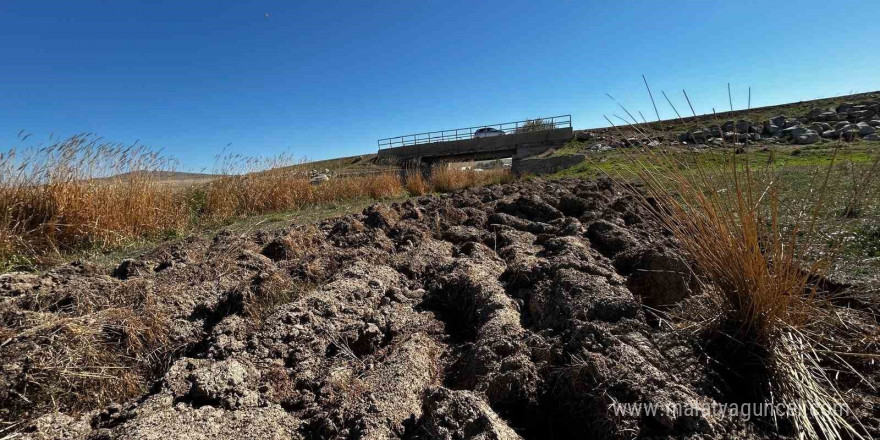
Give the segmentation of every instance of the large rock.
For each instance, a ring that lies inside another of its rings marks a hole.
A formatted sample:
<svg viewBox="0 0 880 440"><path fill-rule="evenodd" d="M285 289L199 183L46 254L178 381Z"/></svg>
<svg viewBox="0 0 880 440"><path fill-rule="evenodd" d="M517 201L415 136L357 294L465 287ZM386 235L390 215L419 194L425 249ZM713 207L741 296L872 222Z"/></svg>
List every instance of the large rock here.
<svg viewBox="0 0 880 440"><path fill-rule="evenodd" d="M758 132L758 126L747 120L741 119L736 121L727 121L721 125L720 129L725 132L731 132L735 131L738 133Z"/></svg>
<svg viewBox="0 0 880 440"><path fill-rule="evenodd" d="M841 138L848 141L851 141L855 139L858 133L858 127L854 125L849 125L837 131Z"/></svg>
<svg viewBox="0 0 880 440"><path fill-rule="evenodd" d="M808 120L814 120L818 118L819 116L825 112L825 110L818 108L813 108L805 115Z"/></svg>
<svg viewBox="0 0 880 440"><path fill-rule="evenodd" d="M311 178L310 181L311 184L316 185L327 181L331 179L330 178L328 174L320 173Z"/></svg>
<svg viewBox="0 0 880 440"><path fill-rule="evenodd" d="M826 111L817 116L816 119L820 121L838 121L839 119L839 114L834 111Z"/></svg>
<svg viewBox="0 0 880 440"><path fill-rule="evenodd" d="M786 120L785 125L784 123L783 128L787 128L800 126L801 122L795 119L788 119L790 120Z"/></svg>
<svg viewBox="0 0 880 440"><path fill-rule="evenodd" d="M785 115L779 115L769 120L770 123L778 127L782 127L786 124L787 119Z"/></svg>
<svg viewBox="0 0 880 440"><path fill-rule="evenodd" d="M815 122L811 124L810 125L810 129L819 133L823 133L824 132L832 129L832 128L829 123L819 122Z"/></svg>
<svg viewBox="0 0 880 440"><path fill-rule="evenodd" d="M810 130L805 127L799 126L792 126L784 129L783 134L788 137L796 137L804 134Z"/></svg>
<svg viewBox="0 0 880 440"><path fill-rule="evenodd" d="M724 140L728 142L745 142L748 138L749 135L747 133L743 133L725 132L724 135Z"/></svg>
<svg viewBox="0 0 880 440"><path fill-rule="evenodd" d="M711 136L711 132L702 130L697 130L689 134L688 142L691 142L700 144L704 144Z"/></svg>
<svg viewBox="0 0 880 440"><path fill-rule="evenodd" d="M794 136L794 141L798 144L804 145L808 144L812 144L817 142L821 139L817 132L811 130L807 130L807 131L799 135Z"/></svg>
<svg viewBox="0 0 880 440"><path fill-rule="evenodd" d="M849 113L849 118L856 121L861 122L867 121L874 116L875 112L871 110L860 110Z"/></svg>
<svg viewBox="0 0 880 440"><path fill-rule="evenodd" d="M846 102L841 104L836 108L836 112L839 113L847 113L851 108L855 106L855 103Z"/></svg>
<svg viewBox="0 0 880 440"><path fill-rule="evenodd" d="M875 127L872 126L865 122L860 122L857 124L858 134L863 137L872 134L874 134L876 131Z"/></svg>

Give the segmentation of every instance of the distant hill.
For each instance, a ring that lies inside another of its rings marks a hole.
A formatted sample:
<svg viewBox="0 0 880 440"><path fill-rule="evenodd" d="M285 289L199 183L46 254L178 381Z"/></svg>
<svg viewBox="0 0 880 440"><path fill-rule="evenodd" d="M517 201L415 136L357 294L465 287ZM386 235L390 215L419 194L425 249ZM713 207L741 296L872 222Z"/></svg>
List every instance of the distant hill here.
<svg viewBox="0 0 880 440"><path fill-rule="evenodd" d="M301 171L306 172L313 170L320 172L326 169L337 176L347 176L380 173L381 172L398 169L397 164L385 164L377 162L377 155L374 153L354 156L308 162L274 169L268 171Z"/></svg>
<svg viewBox="0 0 880 440"><path fill-rule="evenodd" d="M221 175L185 172L165 171L132 171L134 172L123 173L107 179L120 179L145 175L149 175L154 178L170 184L185 184L206 183L224 176Z"/></svg>
<svg viewBox="0 0 880 440"><path fill-rule="evenodd" d="M253 174L284 172L301 172L306 176L311 169L320 172L326 169L336 176L349 176L378 173L398 168L393 164L379 164L376 160L376 154L365 154L363 155L346 157L308 162L261 171ZM106 179L121 179L149 174L154 178L169 184L182 185L204 184L226 176L219 174L213 174L165 171L135 171L116 175Z"/></svg>

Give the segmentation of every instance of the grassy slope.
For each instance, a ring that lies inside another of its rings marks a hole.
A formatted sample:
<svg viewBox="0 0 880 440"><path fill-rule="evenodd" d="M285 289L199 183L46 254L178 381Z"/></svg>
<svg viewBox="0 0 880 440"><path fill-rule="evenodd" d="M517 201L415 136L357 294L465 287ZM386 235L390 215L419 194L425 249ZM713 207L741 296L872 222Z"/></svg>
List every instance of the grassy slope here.
<svg viewBox="0 0 880 440"><path fill-rule="evenodd" d="M354 156L308 162L276 168L266 171L259 172L256 174L283 171L295 171L306 172L313 170L322 171L326 169L337 175L353 175L366 174L384 171L390 167L377 164L375 160L376 154L366 154L364 155ZM130 177L136 175L150 174L151 177L172 185L195 185L207 183L225 176L218 174L214 174L166 171L152 171L148 172L133 172L120 174L107 179L117 179Z"/></svg>
<svg viewBox="0 0 880 440"><path fill-rule="evenodd" d="M278 171L301 171L306 172L310 170L316 170L320 172L326 169L338 176L368 174L386 171L394 168L387 165L377 163L376 158L377 154L366 154L362 155L308 162L270 170L269 172Z"/></svg>
<svg viewBox="0 0 880 440"><path fill-rule="evenodd" d="M719 124L729 120L746 119L754 121L763 121L775 116L784 115L790 117L800 117L814 108L834 108L843 103L848 102L855 103L866 100L880 98L880 91L864 93L797 102L770 106L753 108L748 110L724 111L712 114L684 117L680 120L674 119L635 125L635 127L641 129L647 128L656 131L677 133L699 127L703 127L714 124ZM690 108L676 108L682 116L689 113ZM613 120L617 125L619 120ZM659 100L657 106L662 104ZM632 112L635 109L628 109Z"/></svg>
<svg viewBox="0 0 880 440"><path fill-rule="evenodd" d="M704 128L714 124L720 124L730 120L747 119L753 121L763 121L776 116L783 115L790 117L798 117L802 116L814 108L834 108L842 103L849 102L855 103L869 99L875 99L880 98L880 91L813 100L742 110L722 112L686 117L680 119L670 119L657 122L642 123L629 126L609 114L617 128L609 127L583 130L599 135L609 136L616 139L623 137L639 137L636 133L636 129L652 136L664 136L676 138L678 134L698 128ZM573 140L556 151L553 155L567 155L583 153L586 148L598 142L607 143L594 140L583 142ZM621 116L626 117L625 113L621 111L615 111ZM679 112L684 115L684 109L678 108ZM637 109L628 109L635 114ZM823 139L823 143L829 142Z"/></svg>
<svg viewBox="0 0 880 440"><path fill-rule="evenodd" d="M865 184L863 177L880 155L880 143L874 142L839 143L835 142L801 147L790 145L776 145L764 150L758 147L745 154L732 155L732 149L713 149L694 152L686 149L666 148L664 152L684 164L693 165L697 160L710 171L729 165L732 157L741 165L747 162L759 174L771 169L782 191L781 201L790 205L789 210L793 212L804 205L804 201L814 198L829 166L827 200L827 213L819 227L825 237L845 236L845 243L841 249L841 264L835 271L847 278L867 280L880 278L880 183L875 179L869 184L873 190L866 195L865 207L856 218L842 218L839 214L856 186ZM616 178L631 179L636 177L636 161L652 163L651 155L636 149L617 149L609 151L589 153L587 161L557 173L549 178L575 177L582 178L594 178L608 175Z"/></svg>
<svg viewBox="0 0 880 440"><path fill-rule="evenodd" d="M849 162L860 164L871 163L880 151L880 143L858 141L849 143L824 143L807 146L785 145L774 145L765 149L759 145L751 152L741 157L755 167L762 167L772 163L775 167L795 167L829 165L833 159L836 163ZM616 149L610 151L589 153L585 162L557 173L555 177L599 177L603 175L616 173L631 174L632 159L642 156L636 149ZM684 160L698 156L707 164L722 164L730 157L730 149L709 149L695 152L684 149L678 150L670 150L670 154L678 156ZM567 146L569 152L582 144L574 141Z"/></svg>
<svg viewBox="0 0 880 440"><path fill-rule="evenodd" d="M139 171L120 174L114 176L107 179L125 179L139 175L149 174L152 179L156 179L171 185L194 185L206 183L224 177L220 175L200 173L181 172L169 171Z"/></svg>
<svg viewBox="0 0 880 440"><path fill-rule="evenodd" d="M783 179L785 191L783 199L795 204L810 197L816 186L810 183L833 163L829 184L829 210L842 210L841 203L853 190L859 179L860 173L866 171L880 154L880 143L860 141L842 143L825 139L821 143L806 146L788 145L773 145L766 148L759 142L746 154L736 156L740 164L746 161L755 169L760 170L770 167ZM868 194L868 207L857 219L841 219L830 215L822 225L826 235L845 234L849 235L842 251L843 267L839 268L849 276L875 278L880 277L880 188L880 182L874 181L873 192ZM744 119L762 121L781 114L791 117L800 117L813 108L832 108L844 102L857 102L879 96L880 92L867 93L757 108L746 111L727 112L639 125L634 127L654 135L674 135L689 130L731 120ZM608 175L629 178L635 177L634 161L651 161L651 158L635 149L618 149L604 152L587 152L587 161L558 173L551 177L570 177L593 178ZM717 168L729 163L732 149L710 149L696 152L672 147L664 150L684 163L693 164L697 156L705 166ZM553 154L560 155L582 153L596 141L580 142L573 140ZM620 134L613 128L589 130L616 138ZM625 136L635 131L629 127L622 127Z"/></svg>

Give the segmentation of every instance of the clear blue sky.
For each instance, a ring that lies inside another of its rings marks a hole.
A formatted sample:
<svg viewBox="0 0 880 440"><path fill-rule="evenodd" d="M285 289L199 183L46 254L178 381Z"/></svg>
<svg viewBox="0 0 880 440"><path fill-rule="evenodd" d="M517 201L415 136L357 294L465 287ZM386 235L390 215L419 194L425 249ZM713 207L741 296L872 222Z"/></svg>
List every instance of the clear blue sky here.
<svg viewBox="0 0 880 440"><path fill-rule="evenodd" d="M639 75L647 75L664 118L674 116L658 92L664 88L683 110L682 87L687 89L699 113L727 107L726 82L732 82L735 108L745 107L747 87L751 86L754 106L880 89L880 1L668 1L647 2L607 1L542 3L510 1L360 1L341 3L329 1L73 1L3 0L0 11L0 147L21 145L15 136L23 129L44 141L52 131L58 136L93 131L110 140L163 147L193 170L212 166L215 155L231 143L230 151L267 155L286 152L315 159L374 152L377 138L433 130L571 113L577 129L607 125L601 114L619 112L604 92L651 118L653 114Z"/></svg>

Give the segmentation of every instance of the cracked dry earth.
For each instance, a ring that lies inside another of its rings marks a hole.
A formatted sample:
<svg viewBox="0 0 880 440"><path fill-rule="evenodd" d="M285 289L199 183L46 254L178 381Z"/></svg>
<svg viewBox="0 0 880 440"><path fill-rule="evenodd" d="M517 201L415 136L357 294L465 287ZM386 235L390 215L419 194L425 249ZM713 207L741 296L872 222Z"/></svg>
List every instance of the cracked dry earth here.
<svg viewBox="0 0 880 440"><path fill-rule="evenodd" d="M194 239L161 247L137 259L125 261L110 275L80 263L39 275L9 275L0 284L4 317L23 315L39 301L63 303L84 290L111 297L120 289L141 289L147 310L161 310L170 320L170 355L160 362L147 391L131 400L72 415L26 399L28 344L54 342L23 336L4 346L1 396L5 413L32 417L18 433L32 439L328 439L332 438L483 439L626 438L643 437L768 438L777 436L757 422L660 412L651 416L621 417L609 405L618 402L706 404L731 401L734 387L714 371L691 334L660 324L645 311L670 306L701 294L669 237L650 224L638 204L608 181L534 180L422 198L389 206L377 204L360 213L274 233L258 232L241 236L221 232L212 240ZM871 392L852 384L864 422L877 432ZM64 307L43 307L44 313L64 313Z"/></svg>

